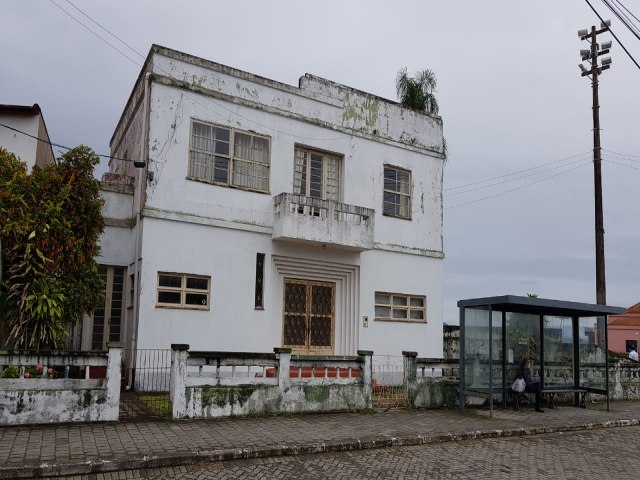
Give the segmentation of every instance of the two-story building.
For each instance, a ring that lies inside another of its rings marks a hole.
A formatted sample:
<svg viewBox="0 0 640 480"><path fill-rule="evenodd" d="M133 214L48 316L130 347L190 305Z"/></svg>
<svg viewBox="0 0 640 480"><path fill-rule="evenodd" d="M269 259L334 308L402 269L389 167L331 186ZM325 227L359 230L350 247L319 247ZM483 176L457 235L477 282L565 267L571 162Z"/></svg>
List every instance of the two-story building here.
<svg viewBox="0 0 640 480"><path fill-rule="evenodd" d="M291 347L298 354L351 355L358 349L371 349L377 354L400 355L402 350L415 350L422 356L442 356L442 184L444 160L441 118L403 108L398 103L308 74L294 87L160 46L153 45L111 139L110 179L133 177L131 191L122 187L109 205L115 219L103 234L101 264L108 288L107 305L85 324L83 348L96 348L108 340L124 340L131 349L168 348L171 343L187 343L195 350L270 351L277 346Z"/></svg>

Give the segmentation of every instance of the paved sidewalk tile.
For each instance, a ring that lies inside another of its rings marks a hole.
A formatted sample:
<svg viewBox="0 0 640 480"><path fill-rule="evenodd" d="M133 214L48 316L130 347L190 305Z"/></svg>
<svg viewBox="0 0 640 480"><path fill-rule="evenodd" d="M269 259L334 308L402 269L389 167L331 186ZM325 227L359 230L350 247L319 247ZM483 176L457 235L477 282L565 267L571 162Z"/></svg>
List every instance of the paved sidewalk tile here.
<svg viewBox="0 0 640 480"><path fill-rule="evenodd" d="M470 409L463 413L453 410L399 410L382 413L348 413L232 418L162 422L16 427L0 427L0 468L29 465L74 463L93 460L109 460L151 456L175 456L224 449L241 449L343 442L355 439L364 442L395 438L457 434L479 431L568 426L587 428L592 424L640 419L640 402L626 401L611 403L611 411L607 412L604 404L589 404L587 410L564 405L554 410L548 409L542 415L526 407L519 411L496 409L493 418L489 418L488 410Z"/></svg>

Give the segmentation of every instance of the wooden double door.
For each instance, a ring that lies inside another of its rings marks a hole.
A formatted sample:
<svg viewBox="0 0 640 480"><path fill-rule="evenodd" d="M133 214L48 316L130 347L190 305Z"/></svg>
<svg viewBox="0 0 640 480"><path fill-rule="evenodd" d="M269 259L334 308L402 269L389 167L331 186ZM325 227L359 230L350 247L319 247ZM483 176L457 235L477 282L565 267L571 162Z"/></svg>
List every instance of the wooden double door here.
<svg viewBox="0 0 640 480"><path fill-rule="evenodd" d="M292 348L293 354L308 355L333 355L334 351L335 321L335 283L285 278L284 283L283 324L283 346Z"/></svg>

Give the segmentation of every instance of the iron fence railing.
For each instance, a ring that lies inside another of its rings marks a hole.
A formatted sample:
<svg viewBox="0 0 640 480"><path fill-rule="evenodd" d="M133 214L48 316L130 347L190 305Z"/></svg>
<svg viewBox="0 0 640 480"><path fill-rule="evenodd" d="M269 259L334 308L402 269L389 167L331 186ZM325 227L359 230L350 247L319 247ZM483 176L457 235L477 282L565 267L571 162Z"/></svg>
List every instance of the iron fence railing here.
<svg viewBox="0 0 640 480"><path fill-rule="evenodd" d="M404 375L403 356L379 355L372 356L372 401L374 409L388 410L392 408L399 408L407 406L404 384Z"/></svg>

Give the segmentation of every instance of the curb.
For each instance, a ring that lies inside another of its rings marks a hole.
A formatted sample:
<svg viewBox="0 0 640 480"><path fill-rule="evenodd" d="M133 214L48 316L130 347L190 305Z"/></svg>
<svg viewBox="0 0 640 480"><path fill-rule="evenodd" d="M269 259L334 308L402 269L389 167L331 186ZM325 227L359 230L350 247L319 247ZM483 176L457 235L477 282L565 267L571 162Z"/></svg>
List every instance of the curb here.
<svg viewBox="0 0 640 480"><path fill-rule="evenodd" d="M206 461L212 462L282 456L366 450L402 446L411 446L493 438L521 436L633 426L640 426L640 419L631 419L548 427L523 427L519 428L470 431L458 433L427 435L414 434L400 437L377 436L304 444L284 444L262 447L219 449L172 455L132 457L111 460L101 459L78 462L0 467L0 480L95 474L118 471L180 466Z"/></svg>

